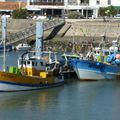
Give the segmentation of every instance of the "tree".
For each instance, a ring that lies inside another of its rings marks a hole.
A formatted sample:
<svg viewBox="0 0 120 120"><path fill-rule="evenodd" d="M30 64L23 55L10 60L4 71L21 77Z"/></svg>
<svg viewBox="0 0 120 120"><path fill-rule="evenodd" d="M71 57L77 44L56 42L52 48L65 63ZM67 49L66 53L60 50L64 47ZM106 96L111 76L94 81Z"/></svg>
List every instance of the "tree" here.
<svg viewBox="0 0 120 120"><path fill-rule="evenodd" d="M27 15L27 9L20 9L22 8L14 10L13 10L12 14L12 18L17 19L26 19Z"/></svg>
<svg viewBox="0 0 120 120"><path fill-rule="evenodd" d="M114 17L117 13L117 8L116 10L113 6L109 6L108 8L109 12L108 16L111 17L111 16Z"/></svg>
<svg viewBox="0 0 120 120"><path fill-rule="evenodd" d="M110 17L114 17L117 13L117 8L116 10L113 6L110 6L106 7L100 7L98 13L101 17L102 16L104 21L106 21L105 17L108 16L110 19Z"/></svg>
<svg viewBox="0 0 120 120"><path fill-rule="evenodd" d="M98 12L99 16L102 16L103 17L103 21L106 21L105 17L108 15L106 14L107 8L105 7L100 7Z"/></svg>

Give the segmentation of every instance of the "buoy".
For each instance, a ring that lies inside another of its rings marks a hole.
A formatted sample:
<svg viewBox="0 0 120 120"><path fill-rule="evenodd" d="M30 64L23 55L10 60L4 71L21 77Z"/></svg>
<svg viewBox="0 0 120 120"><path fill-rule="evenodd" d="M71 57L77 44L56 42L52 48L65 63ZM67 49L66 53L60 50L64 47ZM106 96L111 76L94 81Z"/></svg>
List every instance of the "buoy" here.
<svg viewBox="0 0 120 120"><path fill-rule="evenodd" d="M116 54L116 58L119 59L120 59L120 54Z"/></svg>

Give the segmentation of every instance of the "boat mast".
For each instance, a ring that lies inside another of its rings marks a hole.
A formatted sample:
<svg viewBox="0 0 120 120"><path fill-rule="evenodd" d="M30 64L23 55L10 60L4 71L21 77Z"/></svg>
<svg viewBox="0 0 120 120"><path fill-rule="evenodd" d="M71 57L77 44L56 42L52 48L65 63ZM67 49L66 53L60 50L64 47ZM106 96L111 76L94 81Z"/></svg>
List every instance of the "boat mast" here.
<svg viewBox="0 0 120 120"><path fill-rule="evenodd" d="M42 42L43 38L43 22L37 22L36 25L36 43L35 48L36 52L36 56L39 60L41 58L42 44L43 40Z"/></svg>
<svg viewBox="0 0 120 120"><path fill-rule="evenodd" d="M6 34L7 30L6 32L7 24L7 19L5 15L3 15L2 18L2 38L4 50L3 53L3 70L5 73L6 69L6 46L5 48L6 44Z"/></svg>

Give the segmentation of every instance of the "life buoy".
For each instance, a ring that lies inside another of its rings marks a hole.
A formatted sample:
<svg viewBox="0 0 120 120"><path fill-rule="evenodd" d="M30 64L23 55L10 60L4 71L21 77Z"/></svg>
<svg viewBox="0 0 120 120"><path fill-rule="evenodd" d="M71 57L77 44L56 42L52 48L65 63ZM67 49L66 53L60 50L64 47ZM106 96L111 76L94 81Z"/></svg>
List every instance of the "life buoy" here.
<svg viewBox="0 0 120 120"><path fill-rule="evenodd" d="M116 54L116 58L119 59L120 59L120 54Z"/></svg>

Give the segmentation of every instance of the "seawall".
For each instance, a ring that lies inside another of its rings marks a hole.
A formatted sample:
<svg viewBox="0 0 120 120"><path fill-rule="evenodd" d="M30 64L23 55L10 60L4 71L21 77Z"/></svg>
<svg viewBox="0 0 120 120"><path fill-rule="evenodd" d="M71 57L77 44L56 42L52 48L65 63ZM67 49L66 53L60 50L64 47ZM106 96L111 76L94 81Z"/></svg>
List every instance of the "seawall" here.
<svg viewBox="0 0 120 120"><path fill-rule="evenodd" d="M68 32L64 35L67 36L71 36L69 35L78 36L92 36L99 37L105 34L108 37L115 38L119 36L120 34L120 20L114 20L116 19L107 22L103 22L103 20L102 19L92 20L93 19L87 20L69 20L69 19L65 21L70 24L71 24L71 27Z"/></svg>
<svg viewBox="0 0 120 120"><path fill-rule="evenodd" d="M33 20L28 19L30 20L27 19L7 19L7 32L12 33L19 32L17 31L22 31L24 29L28 28L33 25L35 25L36 22ZM1 26L2 23L0 21L0 26ZM0 27L0 32L1 30L1 28L3 27Z"/></svg>
<svg viewBox="0 0 120 120"><path fill-rule="evenodd" d="M84 19L80 20L82 19L77 20L71 19L66 19L66 24L64 24L70 28L68 30L64 25L61 29L56 36L57 37L61 39L60 36L64 38L71 38L71 36L73 36L79 38L84 39L84 37L89 38L89 37L94 38L92 37L98 38L105 34L109 39L117 39L115 38L119 37L120 33L120 20L112 20L109 22L103 22L103 21L101 18L100 20L96 19L94 20L90 19L86 20ZM30 26L35 25L36 21L35 20L27 19L8 19L7 28L8 33L14 33L30 27ZM51 30L50 31L46 31L45 34L48 35ZM0 26L1 26L1 22L0 21ZM0 32L1 30L1 28L0 27Z"/></svg>

